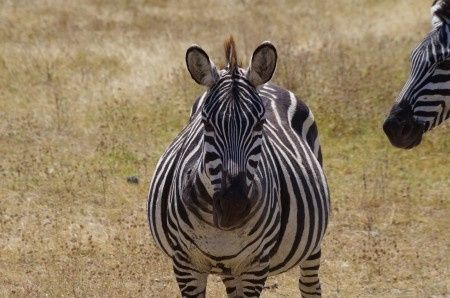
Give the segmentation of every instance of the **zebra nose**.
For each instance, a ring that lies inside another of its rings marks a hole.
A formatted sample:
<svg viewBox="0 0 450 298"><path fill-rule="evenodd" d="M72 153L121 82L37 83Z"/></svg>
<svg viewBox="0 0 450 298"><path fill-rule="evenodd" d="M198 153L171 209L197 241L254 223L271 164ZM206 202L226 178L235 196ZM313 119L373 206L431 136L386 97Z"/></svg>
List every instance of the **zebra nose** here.
<svg viewBox="0 0 450 298"><path fill-rule="evenodd" d="M406 136L411 132L413 125L411 121L400 119L396 117L390 117L384 122L383 127L383 129L386 134L390 139L394 139L399 138Z"/></svg>
<svg viewBox="0 0 450 298"><path fill-rule="evenodd" d="M232 229L241 225L246 219L250 212L250 202L247 198L245 194L239 188L231 187L221 195L215 198L214 203L213 216L215 225L219 228L227 230Z"/></svg>
<svg viewBox="0 0 450 298"><path fill-rule="evenodd" d="M418 126L414 118L413 111L409 103L405 100L401 100L401 101L393 106L389 115L385 121L383 125L383 129L390 142L395 146L401 148L405 148L410 146L413 141L416 141L417 137L416 135L418 130L417 128Z"/></svg>
<svg viewBox="0 0 450 298"><path fill-rule="evenodd" d="M413 117L407 117L405 118L397 116L391 116L385 121L383 125L383 129L388 138L392 145L396 147L406 149L410 149L416 146L421 143L422 135L424 130L423 125L415 121Z"/></svg>
<svg viewBox="0 0 450 298"><path fill-rule="evenodd" d="M242 184L245 185L246 173L244 172L240 172L236 175L231 176L229 182L230 180L230 185L238 185Z"/></svg>
<svg viewBox="0 0 450 298"><path fill-rule="evenodd" d="M242 187L246 185L246 173L241 171L236 174L230 174L230 172L226 171L225 170L222 174L222 190L231 188L231 187L235 188L236 187Z"/></svg>

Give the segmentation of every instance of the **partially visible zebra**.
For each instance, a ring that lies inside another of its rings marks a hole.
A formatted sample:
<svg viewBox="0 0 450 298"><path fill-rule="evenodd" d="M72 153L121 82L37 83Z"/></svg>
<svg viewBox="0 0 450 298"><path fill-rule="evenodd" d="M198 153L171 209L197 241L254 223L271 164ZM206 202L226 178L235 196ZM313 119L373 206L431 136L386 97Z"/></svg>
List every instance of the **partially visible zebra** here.
<svg viewBox="0 0 450 298"><path fill-rule="evenodd" d="M420 144L423 134L440 124L450 116L450 0L435 0L431 8L432 18L432 30L411 54L411 70L409 78L404 86L383 126L384 131L393 145L400 148L410 149Z"/></svg>
<svg viewBox="0 0 450 298"><path fill-rule="evenodd" d="M159 161L150 187L148 205L148 215L151 232L156 243L173 261L173 269L183 297L205 297L207 276L211 273L220 275L225 285L228 297L259 297L268 276L283 272L299 264L300 268L299 286L303 297L321 296L321 291L318 274L321 252L321 243L327 226L330 209L328 188L321 164L321 155L317 127L310 109L289 91L268 83L275 71L277 56L276 48L269 42L262 43L254 52L248 70L239 67L233 38L225 43L227 66L219 71L201 48L194 45L187 50L186 61L189 72L196 82L207 87L207 91L196 100L188 123L168 148Z"/></svg>

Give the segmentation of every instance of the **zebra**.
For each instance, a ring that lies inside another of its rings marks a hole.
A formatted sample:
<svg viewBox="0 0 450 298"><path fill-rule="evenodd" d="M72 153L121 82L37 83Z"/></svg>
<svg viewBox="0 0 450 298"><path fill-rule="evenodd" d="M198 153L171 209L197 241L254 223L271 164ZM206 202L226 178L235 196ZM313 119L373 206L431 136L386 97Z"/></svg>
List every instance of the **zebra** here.
<svg viewBox="0 0 450 298"><path fill-rule="evenodd" d="M318 275L321 253L321 244L329 219L330 206L328 185L322 167L322 157L317 127L310 109L291 92L269 83L276 68L277 52L272 42L264 42L255 49L247 70L238 63L234 40L231 36L225 43L226 67L218 69L202 48L194 44L186 52L187 68L193 80L207 89L194 103L189 121L158 161L150 186L148 201L148 217L151 233L156 243L172 260L174 273L183 297L205 297L207 276L214 273L222 278L228 297L259 297L267 277L300 265L299 289L304 297L316 297L322 294Z"/></svg>
<svg viewBox="0 0 450 298"><path fill-rule="evenodd" d="M412 52L410 60L412 65L409 78L398 97L383 125L384 131L393 146L405 149L410 149L420 144L423 134L442 123L450 117L450 0L435 0L431 8L432 18L432 30Z"/></svg>

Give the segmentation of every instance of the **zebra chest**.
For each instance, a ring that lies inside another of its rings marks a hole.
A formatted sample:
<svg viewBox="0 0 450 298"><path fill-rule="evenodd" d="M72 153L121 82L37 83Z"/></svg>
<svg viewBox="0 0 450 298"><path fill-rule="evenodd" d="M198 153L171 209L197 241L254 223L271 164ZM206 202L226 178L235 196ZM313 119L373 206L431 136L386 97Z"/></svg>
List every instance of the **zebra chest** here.
<svg viewBox="0 0 450 298"><path fill-rule="evenodd" d="M192 263L196 264L198 268L203 268L212 272L219 273L225 273L229 270L236 272L240 271L247 267L253 263L258 262L258 257L262 252L262 248L261 244L263 240L256 237L247 236L251 228L246 228L230 231L225 231L217 229L199 221L192 220L193 228L187 226L179 226L183 229L185 250L188 254Z"/></svg>

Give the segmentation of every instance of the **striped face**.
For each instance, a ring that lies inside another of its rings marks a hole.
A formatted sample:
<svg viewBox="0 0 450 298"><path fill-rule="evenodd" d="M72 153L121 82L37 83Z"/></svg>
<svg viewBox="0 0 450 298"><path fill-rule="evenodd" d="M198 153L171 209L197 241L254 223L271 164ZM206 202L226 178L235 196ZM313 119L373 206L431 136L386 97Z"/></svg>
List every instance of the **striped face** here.
<svg viewBox="0 0 450 298"><path fill-rule="evenodd" d="M384 130L390 141L393 145L400 148L409 149L414 147L420 144L423 133L437 126L450 116L450 25L444 20L437 17L437 14L442 6L443 1L437 1L433 7L433 22L434 26L433 30L419 45L411 54L411 70L409 78L399 96L383 126Z"/></svg>
<svg viewBox="0 0 450 298"><path fill-rule="evenodd" d="M187 66L194 80L199 83L208 87L202 107L201 114L203 125L203 139L202 154L199 171L199 177L212 199L214 224L220 229L229 230L242 226L247 220L257 204L259 194L257 190L255 175L261 155L265 117L265 107L255 87L265 83L271 78L275 68L277 56L274 46L267 42L260 45L254 52L249 68L245 70L237 66L237 61L234 43L231 39L226 45L226 54L228 66L219 72L204 51L197 46L189 48L186 55Z"/></svg>
<svg viewBox="0 0 450 298"><path fill-rule="evenodd" d="M207 95L202 112L202 120L204 128L203 161L204 174L209 182L216 208L224 209L228 208L235 209L235 212L229 212L229 221L233 221L233 217L241 217L245 213L249 213L251 206L255 203L251 195L255 172L261 155L262 133L265 120L265 109L263 103L256 90L245 77L242 71L237 70L233 73L225 72ZM227 226L227 219L223 219L223 225Z"/></svg>

